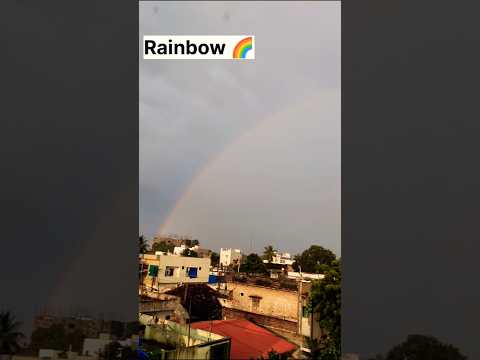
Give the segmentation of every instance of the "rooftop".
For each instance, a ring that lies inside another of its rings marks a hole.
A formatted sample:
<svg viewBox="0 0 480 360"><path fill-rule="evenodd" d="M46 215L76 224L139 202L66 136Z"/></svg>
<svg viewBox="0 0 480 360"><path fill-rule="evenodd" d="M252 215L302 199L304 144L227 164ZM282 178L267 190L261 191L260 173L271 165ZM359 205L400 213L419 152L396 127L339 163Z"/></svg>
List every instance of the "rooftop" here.
<svg viewBox="0 0 480 360"><path fill-rule="evenodd" d="M190 324L192 328L205 330L231 338L231 359L244 359L264 357L268 357L268 353L273 350L280 354L288 353L296 349L297 346L275 335L269 331L245 319L236 319L232 320L226 320L204 321Z"/></svg>

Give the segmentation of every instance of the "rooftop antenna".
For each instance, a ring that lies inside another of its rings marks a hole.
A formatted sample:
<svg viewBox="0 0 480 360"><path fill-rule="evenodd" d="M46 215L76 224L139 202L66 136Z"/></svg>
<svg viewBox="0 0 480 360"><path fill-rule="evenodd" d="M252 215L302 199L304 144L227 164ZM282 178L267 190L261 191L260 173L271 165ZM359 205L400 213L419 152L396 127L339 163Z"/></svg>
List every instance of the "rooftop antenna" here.
<svg viewBox="0 0 480 360"><path fill-rule="evenodd" d="M253 251L253 233L251 230L250 235L250 251L248 252L252 253Z"/></svg>

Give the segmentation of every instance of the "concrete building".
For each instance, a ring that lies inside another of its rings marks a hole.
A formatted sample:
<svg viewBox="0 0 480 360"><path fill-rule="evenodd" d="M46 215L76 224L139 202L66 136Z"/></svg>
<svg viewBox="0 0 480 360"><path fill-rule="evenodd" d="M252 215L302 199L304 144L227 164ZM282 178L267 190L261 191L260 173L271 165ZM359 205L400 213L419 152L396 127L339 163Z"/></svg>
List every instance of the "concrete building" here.
<svg viewBox="0 0 480 360"><path fill-rule="evenodd" d="M167 245L179 246L185 243L185 241L189 239L189 237L185 237L174 235L158 235L153 237L152 242L153 243L163 243Z"/></svg>
<svg viewBox="0 0 480 360"><path fill-rule="evenodd" d="M143 338L141 342L141 346L140 351L153 351L161 353L159 358L166 359L203 359L205 360L230 359L230 338L206 330L198 329L166 320L162 325L153 325L141 319L140 320L145 327Z"/></svg>
<svg viewBox="0 0 480 360"><path fill-rule="evenodd" d="M119 338L123 336L126 324L118 321L110 320L92 319L92 318L77 316L57 316L46 314L42 315L39 315L34 318L33 325L33 330L40 328L48 329L54 325L61 325L67 334L76 331L81 332L86 337L93 338L97 338L100 333L107 333L112 334Z"/></svg>
<svg viewBox="0 0 480 360"><path fill-rule="evenodd" d="M176 255L180 256L186 249L190 249L184 244L183 244L179 246L175 246L173 250L173 254ZM195 248L191 248L192 251Z"/></svg>
<svg viewBox="0 0 480 360"><path fill-rule="evenodd" d="M195 250L197 253L199 257L206 258L210 258L212 253L212 250L203 248L197 248L197 250Z"/></svg>
<svg viewBox="0 0 480 360"><path fill-rule="evenodd" d="M292 258L290 253L287 253L275 252L275 255L273 256L272 263L284 265L291 265L295 262L294 261Z"/></svg>
<svg viewBox="0 0 480 360"><path fill-rule="evenodd" d="M85 338L83 345L83 350L82 354L85 356L89 356L93 359L98 359L103 351L107 345L114 341L110 334L101 333L98 338Z"/></svg>
<svg viewBox="0 0 480 360"><path fill-rule="evenodd" d="M176 286L179 284L192 283L208 283L210 262L210 258L198 258L158 254L160 255L141 254L139 259L141 268L140 273L140 284L149 289L157 291L162 288Z"/></svg>
<svg viewBox="0 0 480 360"><path fill-rule="evenodd" d="M286 338L300 347L306 349L306 338L318 339L321 335L317 314L307 314L306 307L311 283L307 281L295 281L289 280L276 281L260 278L237 281L233 278L224 283L218 285L219 291L228 298L219 300L222 306L223 319L248 319Z"/></svg>
<svg viewBox="0 0 480 360"><path fill-rule="evenodd" d="M92 360L97 359L103 358L102 355L104 353L106 346L113 342L118 342L122 346L127 347L131 347L132 349L136 349L139 339L138 335L133 335L131 338L123 340L119 340L110 334L106 333L101 333L98 338L85 338L83 344L82 355L88 359Z"/></svg>
<svg viewBox="0 0 480 360"><path fill-rule="evenodd" d="M171 295L164 293L157 293L155 298L147 297L140 297L139 306L139 314L144 314L152 317L154 323L160 323L166 320L171 320L180 323L185 323L189 317L188 313L181 303L181 299L177 296Z"/></svg>
<svg viewBox="0 0 480 360"><path fill-rule="evenodd" d="M303 271L302 273L298 272L288 272L288 278L292 279L301 280L299 279L310 280L319 280L324 278L324 275L322 274L304 273Z"/></svg>
<svg viewBox="0 0 480 360"><path fill-rule="evenodd" d="M239 249L225 248L221 248L220 251L220 257L219 262L220 266L227 267L231 265L236 265L240 263L242 258L242 254L240 250Z"/></svg>

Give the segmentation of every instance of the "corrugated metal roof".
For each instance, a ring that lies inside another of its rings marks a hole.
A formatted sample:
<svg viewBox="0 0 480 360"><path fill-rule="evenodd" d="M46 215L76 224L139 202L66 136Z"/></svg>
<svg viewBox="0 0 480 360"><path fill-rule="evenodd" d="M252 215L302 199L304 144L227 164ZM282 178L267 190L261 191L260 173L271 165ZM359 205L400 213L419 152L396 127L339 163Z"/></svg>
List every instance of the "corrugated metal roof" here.
<svg viewBox="0 0 480 360"><path fill-rule="evenodd" d="M191 324L192 328L206 330L221 335L226 336L231 338L231 359L246 359L264 357L268 357L268 353L273 350L280 354L287 353L296 349L296 345L287 341L282 338L275 335L271 332L245 319L236 319L232 320L221 320L196 322Z"/></svg>

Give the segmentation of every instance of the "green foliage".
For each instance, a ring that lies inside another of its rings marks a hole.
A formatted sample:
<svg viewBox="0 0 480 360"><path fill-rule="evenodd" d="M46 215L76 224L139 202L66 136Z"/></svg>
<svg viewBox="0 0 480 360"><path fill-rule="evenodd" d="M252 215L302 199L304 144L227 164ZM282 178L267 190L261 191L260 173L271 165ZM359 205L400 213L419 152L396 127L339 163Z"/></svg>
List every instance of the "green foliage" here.
<svg viewBox="0 0 480 360"><path fill-rule="evenodd" d="M20 327L20 323L16 319L14 315L9 311L2 311L0 314L0 354L13 354L19 350L20 346L19 342L25 336L17 329Z"/></svg>
<svg viewBox="0 0 480 360"><path fill-rule="evenodd" d="M140 323L137 321L134 321L126 323L125 330L125 337L129 338L133 335L138 335L139 333L139 329Z"/></svg>
<svg viewBox="0 0 480 360"><path fill-rule="evenodd" d="M134 358L135 354L134 350L131 348L126 346L122 346L119 342L115 341L106 345L103 351L100 356L101 359L110 360L130 360Z"/></svg>
<svg viewBox="0 0 480 360"><path fill-rule="evenodd" d="M163 242L154 242L152 246L152 250L153 252L158 251L165 252L165 253L169 252L172 253L174 249L174 245L172 244L167 244Z"/></svg>
<svg viewBox="0 0 480 360"><path fill-rule="evenodd" d="M194 240L193 239L191 243L192 245L190 246L196 246L200 244L199 241L200 240L195 239Z"/></svg>
<svg viewBox="0 0 480 360"><path fill-rule="evenodd" d="M319 322L320 327L324 333L318 345L320 355L317 359L324 360L333 360L340 359L341 353L341 266L340 261L334 260L328 265L321 265L320 270L325 276L322 280L318 280L313 282L307 309L309 313L313 312L318 314L320 319Z"/></svg>
<svg viewBox="0 0 480 360"><path fill-rule="evenodd" d="M331 251L320 246L316 245L312 245L310 248L304 251L300 255L296 255L294 258L295 261L293 265L295 271L299 271L301 267L301 272L314 273L321 273L321 266L329 264L336 259L335 254Z"/></svg>
<svg viewBox="0 0 480 360"><path fill-rule="evenodd" d="M68 351L71 345L72 351L81 352L83 345L84 335L77 329L70 332L66 332L64 326L61 324L55 324L48 328L37 328L32 334L30 348L33 350L37 351L42 348L47 348L62 351Z"/></svg>
<svg viewBox="0 0 480 360"><path fill-rule="evenodd" d="M212 252L210 257L211 261L211 265L214 266L218 266L220 257L218 253L214 252Z"/></svg>
<svg viewBox="0 0 480 360"><path fill-rule="evenodd" d="M254 273L259 274L266 274L267 272L265 265L262 260L257 254L253 253L251 253L246 257L245 261L240 267L240 272L244 272L252 274Z"/></svg>
<svg viewBox="0 0 480 360"><path fill-rule="evenodd" d="M264 248L264 250L263 259L269 261L267 262L271 262L272 261L274 256L275 256L275 250L272 245L269 245Z"/></svg>
<svg viewBox="0 0 480 360"><path fill-rule="evenodd" d="M443 343L431 336L417 335L409 335L404 342L392 348L386 355L385 360L461 360L465 360L468 358L460 353L459 349L452 345Z"/></svg>
<svg viewBox="0 0 480 360"><path fill-rule="evenodd" d="M143 254L144 253L148 252L148 243L144 235L140 235L139 238L139 253Z"/></svg>
<svg viewBox="0 0 480 360"><path fill-rule="evenodd" d="M182 256L189 257L198 257L198 253L193 250L187 249L186 249L182 252Z"/></svg>

